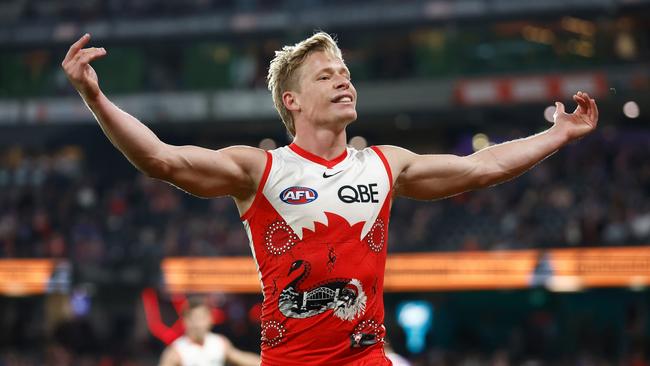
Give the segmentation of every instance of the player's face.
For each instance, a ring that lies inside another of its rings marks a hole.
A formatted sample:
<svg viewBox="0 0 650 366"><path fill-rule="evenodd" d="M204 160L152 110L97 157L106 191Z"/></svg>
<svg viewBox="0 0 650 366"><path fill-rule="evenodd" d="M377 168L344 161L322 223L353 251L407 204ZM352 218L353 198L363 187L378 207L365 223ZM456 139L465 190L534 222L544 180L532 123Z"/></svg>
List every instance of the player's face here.
<svg viewBox="0 0 650 366"><path fill-rule="evenodd" d="M299 74L300 92L297 92L297 100L300 107L300 113L308 120L320 124L342 123L344 126L357 119L356 104L357 94L350 77L350 73L348 69L340 58L327 52L320 51L311 53L298 70Z"/></svg>
<svg viewBox="0 0 650 366"><path fill-rule="evenodd" d="M185 315L184 320L187 335L193 338L201 339L211 330L212 324L212 316L209 310L206 306L201 306L191 310Z"/></svg>

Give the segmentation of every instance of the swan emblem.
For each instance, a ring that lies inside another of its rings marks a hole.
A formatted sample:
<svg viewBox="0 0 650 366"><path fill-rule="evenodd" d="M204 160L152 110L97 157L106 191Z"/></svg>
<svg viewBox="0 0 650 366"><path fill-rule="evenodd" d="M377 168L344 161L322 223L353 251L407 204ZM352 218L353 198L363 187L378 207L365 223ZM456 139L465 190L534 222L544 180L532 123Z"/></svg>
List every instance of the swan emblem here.
<svg viewBox="0 0 650 366"><path fill-rule="evenodd" d="M320 314L328 310L333 310L333 315L347 321L351 321L364 312L367 300L360 281L354 278L350 279L338 278L325 281L318 284L307 290L300 289L300 285L310 273L311 267L309 262L302 260L297 260L290 266L289 275L302 268L302 272L285 287L280 293L278 306L281 313L286 317L303 319Z"/></svg>

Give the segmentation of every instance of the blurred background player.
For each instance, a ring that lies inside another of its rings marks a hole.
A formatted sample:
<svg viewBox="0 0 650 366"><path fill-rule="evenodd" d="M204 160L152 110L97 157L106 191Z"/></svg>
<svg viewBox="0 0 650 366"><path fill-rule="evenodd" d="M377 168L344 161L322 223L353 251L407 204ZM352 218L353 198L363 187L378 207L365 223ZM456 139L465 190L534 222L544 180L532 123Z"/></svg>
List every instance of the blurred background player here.
<svg viewBox="0 0 650 366"><path fill-rule="evenodd" d="M211 311L202 297L191 297L188 302L183 312L183 320L185 327L185 334L176 340L163 351L159 366L219 366L229 364L240 366L259 366L261 361L259 356L253 353L242 351L233 346L231 342L223 335L212 333L211 328L213 323Z"/></svg>

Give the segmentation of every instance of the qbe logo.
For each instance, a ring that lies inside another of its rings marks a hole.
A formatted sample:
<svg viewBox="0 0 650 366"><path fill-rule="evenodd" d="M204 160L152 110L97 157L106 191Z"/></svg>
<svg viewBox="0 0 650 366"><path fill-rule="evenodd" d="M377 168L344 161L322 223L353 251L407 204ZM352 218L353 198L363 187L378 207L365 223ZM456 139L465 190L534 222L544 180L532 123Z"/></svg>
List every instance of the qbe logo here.
<svg viewBox="0 0 650 366"><path fill-rule="evenodd" d="M282 191L280 195L280 199L284 202L288 204L296 205L305 204L312 202L318 198L318 193L313 189L307 187L293 186L286 189Z"/></svg>
<svg viewBox="0 0 650 366"><path fill-rule="evenodd" d="M370 184L361 184L354 186L349 185L345 185L339 188L338 192L338 196L341 201L345 203L377 203L379 202L378 198L379 192L377 189L378 183L372 183Z"/></svg>

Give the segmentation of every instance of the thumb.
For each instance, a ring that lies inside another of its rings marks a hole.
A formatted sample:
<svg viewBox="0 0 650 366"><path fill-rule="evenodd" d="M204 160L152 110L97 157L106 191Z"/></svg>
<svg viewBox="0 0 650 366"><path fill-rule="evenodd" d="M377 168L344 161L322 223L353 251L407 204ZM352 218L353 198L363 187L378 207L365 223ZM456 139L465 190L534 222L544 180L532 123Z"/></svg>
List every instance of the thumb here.
<svg viewBox="0 0 650 366"><path fill-rule="evenodd" d="M563 104L564 103L559 102L555 102L556 110L554 114L555 115L562 114L560 113L565 113L565 108Z"/></svg>

